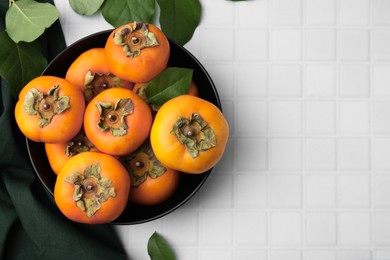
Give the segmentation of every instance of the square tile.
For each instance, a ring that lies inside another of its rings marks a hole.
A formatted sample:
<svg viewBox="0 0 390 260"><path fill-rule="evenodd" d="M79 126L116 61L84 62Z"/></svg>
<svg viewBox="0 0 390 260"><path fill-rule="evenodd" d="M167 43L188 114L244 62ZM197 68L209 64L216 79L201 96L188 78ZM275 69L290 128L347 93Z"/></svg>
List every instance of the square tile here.
<svg viewBox="0 0 390 260"><path fill-rule="evenodd" d="M237 59L240 61L266 61L268 58L268 33L266 30L248 29L237 29L237 36L236 40L237 44Z"/></svg>
<svg viewBox="0 0 390 260"><path fill-rule="evenodd" d="M241 97L250 98L265 97L268 92L268 71L267 66L255 64L251 63L252 64L239 64L237 70L237 88L238 96Z"/></svg>
<svg viewBox="0 0 390 260"><path fill-rule="evenodd" d="M305 124L306 128L306 132L312 134L333 134L335 131L335 126L336 126L335 122L336 118L335 109L335 105L333 102L323 101L310 101L306 103L306 122Z"/></svg>
<svg viewBox="0 0 390 260"><path fill-rule="evenodd" d="M234 38L234 31L231 29L204 29L203 31L201 55L203 61L233 61L235 53L234 52L235 41ZM224 39L222 45L221 43L221 39Z"/></svg>
<svg viewBox="0 0 390 260"><path fill-rule="evenodd" d="M306 141L306 165L307 169L312 170L336 170L336 154L337 148L335 139L331 138L308 138Z"/></svg>
<svg viewBox="0 0 390 260"><path fill-rule="evenodd" d="M296 134L301 132L302 128L302 105L300 102L290 101L275 101L270 104L270 130L272 134L285 133L290 133L288 134L294 133Z"/></svg>
<svg viewBox="0 0 390 260"><path fill-rule="evenodd" d="M175 240L175 245L179 245L191 246L198 244L198 229L199 231L198 222L198 213L193 211L188 211L178 210L169 215L171 216L165 219L165 223L166 231L163 233L166 234L167 238L171 238Z"/></svg>
<svg viewBox="0 0 390 260"><path fill-rule="evenodd" d="M270 197L270 206L276 208L299 208L302 204L302 179L300 175L281 175L273 174L269 177Z"/></svg>
<svg viewBox="0 0 390 260"><path fill-rule="evenodd" d="M369 35L367 30L354 30L339 30L339 56L340 60L345 61L367 61L369 57Z"/></svg>
<svg viewBox="0 0 390 260"><path fill-rule="evenodd" d="M390 30L384 30L386 29L381 30L377 29L379 30L372 30L371 33L372 34L371 41L371 47L372 59L375 61L389 61L390 59Z"/></svg>
<svg viewBox="0 0 390 260"><path fill-rule="evenodd" d="M255 135L264 134L267 132L268 124L267 119L268 121L268 108L266 102L258 101L237 101L237 114L235 118L236 124L237 133L241 135Z"/></svg>
<svg viewBox="0 0 390 260"><path fill-rule="evenodd" d="M200 203L201 207L206 208L231 208L233 205L233 175L229 174L212 174L202 188L202 192L200 194Z"/></svg>
<svg viewBox="0 0 390 260"><path fill-rule="evenodd" d="M371 222L370 213L364 212L340 212L338 218L338 240L340 245L345 246L369 246L371 239Z"/></svg>
<svg viewBox="0 0 390 260"><path fill-rule="evenodd" d="M339 260L372 260L372 258L371 251L366 250L354 249L349 249L351 250L344 249L339 252Z"/></svg>
<svg viewBox="0 0 390 260"><path fill-rule="evenodd" d="M339 107L339 125L340 133L345 134L365 134L369 132L370 126L370 117L369 104L366 102L350 102L346 101L344 102L340 102Z"/></svg>
<svg viewBox="0 0 390 260"><path fill-rule="evenodd" d="M305 34L305 59L313 61L313 60L317 61L318 60L324 60L328 61L335 60L336 56L336 42L335 31L331 29L309 29L304 32Z"/></svg>
<svg viewBox="0 0 390 260"><path fill-rule="evenodd" d="M337 259L337 255L335 251L329 250L306 250L306 260L335 260Z"/></svg>
<svg viewBox="0 0 390 260"><path fill-rule="evenodd" d="M336 6L335 0L307 0L306 3L306 23L310 25L331 25L335 23L336 15L334 14L336 14L335 10Z"/></svg>
<svg viewBox="0 0 390 260"><path fill-rule="evenodd" d="M336 198L337 188L335 176L329 175L310 175L306 177L305 190L306 194L305 199L306 197L306 203L307 207L312 208L328 208L335 207L336 203Z"/></svg>
<svg viewBox="0 0 390 260"><path fill-rule="evenodd" d="M390 176L388 175L379 175L379 174L374 176L373 183L373 191L372 191L374 198L374 206L377 208L384 208L389 209L390 207Z"/></svg>
<svg viewBox="0 0 390 260"><path fill-rule="evenodd" d="M230 136L228 139L227 145L226 145L223 156L214 168L215 170L228 171L232 171L235 167L235 163L234 165L235 159L234 161L235 155L234 151L235 149L235 137Z"/></svg>
<svg viewBox="0 0 390 260"><path fill-rule="evenodd" d="M301 96L302 90L302 70L301 66L297 65L274 65L270 67L270 81L269 86L271 95L277 97L294 97Z"/></svg>
<svg viewBox="0 0 390 260"><path fill-rule="evenodd" d="M388 101L380 101L376 102L373 102L372 107L372 127L375 134L390 134L390 118L388 112L389 110L390 112L390 102Z"/></svg>
<svg viewBox="0 0 390 260"><path fill-rule="evenodd" d="M270 239L271 245L276 246L299 246L302 241L302 217L300 213L290 212L272 212L271 215L270 231L271 233Z"/></svg>
<svg viewBox="0 0 390 260"><path fill-rule="evenodd" d="M289 171L300 170L302 165L302 153L301 155L302 148L302 144L301 139L297 138L273 138L270 142L270 154L271 158L270 159L271 169L276 170L285 170Z"/></svg>
<svg viewBox="0 0 390 260"><path fill-rule="evenodd" d="M229 248L210 248L206 247L199 250L198 258L196 259L209 260L221 259L228 260L232 260L232 256L231 249Z"/></svg>
<svg viewBox="0 0 390 260"><path fill-rule="evenodd" d="M225 63L226 64L205 63L204 66L212 79L218 91L218 93L222 99L228 98L232 98L234 95L234 87L235 89L234 83L235 79L234 74L234 65Z"/></svg>
<svg viewBox="0 0 390 260"><path fill-rule="evenodd" d="M373 0L372 3L372 16L373 24L378 25L390 25L390 18L388 15L388 14L390 11L390 1L388 0Z"/></svg>
<svg viewBox="0 0 390 260"><path fill-rule="evenodd" d="M272 25L297 25L301 24L301 18L302 14L301 10L302 8L302 4L301 0L276 0L268 2L270 6L269 10L270 16L270 21Z"/></svg>
<svg viewBox="0 0 390 260"><path fill-rule="evenodd" d="M308 97L319 98L333 97L335 95L336 77L336 70L334 66L330 65L307 65L305 72L305 86L306 92Z"/></svg>
<svg viewBox="0 0 390 260"><path fill-rule="evenodd" d="M368 0L339 0L340 24L343 25L367 25L369 21L369 11L370 1Z"/></svg>
<svg viewBox="0 0 390 260"><path fill-rule="evenodd" d="M267 139L263 138L249 138L241 137L237 139L237 148L236 146L237 152L236 156L237 162L237 168L240 170L255 170L257 171L262 169L266 169L268 166L268 151Z"/></svg>
<svg viewBox="0 0 390 260"><path fill-rule="evenodd" d="M382 137L384 138L375 138L374 143L373 151L374 163L374 168L377 170L389 170L390 168L390 139L388 138Z"/></svg>
<svg viewBox="0 0 390 260"><path fill-rule="evenodd" d="M375 244L378 246L390 246L390 213L388 212L376 212L375 215Z"/></svg>
<svg viewBox="0 0 390 260"><path fill-rule="evenodd" d="M342 138L339 140L338 151L338 165L341 170L368 170L370 167L370 143L368 139L360 138Z"/></svg>
<svg viewBox="0 0 390 260"><path fill-rule="evenodd" d="M338 177L338 198L339 206L347 208L359 208L366 207L366 208L370 206L370 176L366 175L343 175Z"/></svg>
<svg viewBox="0 0 390 260"><path fill-rule="evenodd" d="M206 2L202 2L202 23L203 23L208 26L229 25L230 25L234 24L235 16L234 5L228 2L222 1L204 1ZM218 15L214 15L211 10L224 10L223 12L219 12Z"/></svg>
<svg viewBox="0 0 390 260"><path fill-rule="evenodd" d="M345 97L367 97L369 94L370 81L369 72L369 67L362 65L342 65L339 69L340 77L339 86L339 90L340 96Z"/></svg>
<svg viewBox="0 0 390 260"><path fill-rule="evenodd" d="M288 249L272 249L270 253L270 260L287 260L285 259L292 260L302 260L302 253L300 250Z"/></svg>
<svg viewBox="0 0 390 260"><path fill-rule="evenodd" d="M390 259L390 251L385 249L381 250L382 249L379 249L375 251L375 259L378 260L386 260Z"/></svg>
<svg viewBox="0 0 390 260"><path fill-rule="evenodd" d="M306 241L307 245L312 246L333 246L337 244L336 238L337 236L336 214L328 212L311 212L306 214Z"/></svg>
<svg viewBox="0 0 390 260"><path fill-rule="evenodd" d="M236 213L236 221L235 225L236 229L236 244L243 246L259 246L267 244L267 214L263 212L247 211L240 211Z"/></svg>
<svg viewBox="0 0 390 260"><path fill-rule="evenodd" d="M266 25L268 22L268 7L267 0L258 0L256 1L238 2L235 4L238 10L238 14L237 19L239 25L243 27L257 27L261 25Z"/></svg>
<svg viewBox="0 0 390 260"><path fill-rule="evenodd" d="M267 193L268 187L267 182L267 178L264 174L260 174L256 173L257 174L237 174L236 179L235 193L236 199L236 203L237 207L242 209L249 208L262 208L266 206L267 202Z"/></svg>
<svg viewBox="0 0 390 260"><path fill-rule="evenodd" d="M281 30L275 29L270 32L270 59L277 61L299 61L301 58L302 49L301 42L301 30L291 29ZM289 3L294 1L288 0ZM272 1L273 4L276 1Z"/></svg>
<svg viewBox="0 0 390 260"><path fill-rule="evenodd" d="M199 242L201 245L214 246L231 245L232 241L232 234L233 220L231 212L217 211L201 211L199 214Z"/></svg>
<svg viewBox="0 0 390 260"><path fill-rule="evenodd" d="M263 260L268 260L267 253L267 251L265 250L250 248L248 249L238 249L234 250L234 260L250 259Z"/></svg>
<svg viewBox="0 0 390 260"><path fill-rule="evenodd" d="M372 80L373 84L372 89L373 87L373 93L374 97L379 97L377 98L384 97L390 97L390 88L388 87L390 84L390 65L373 65L372 68Z"/></svg>

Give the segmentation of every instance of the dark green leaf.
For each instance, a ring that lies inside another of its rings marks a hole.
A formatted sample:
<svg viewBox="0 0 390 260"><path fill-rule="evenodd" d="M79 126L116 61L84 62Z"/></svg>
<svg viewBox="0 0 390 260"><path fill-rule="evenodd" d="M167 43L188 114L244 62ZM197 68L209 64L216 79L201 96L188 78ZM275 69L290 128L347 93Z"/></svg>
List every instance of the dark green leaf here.
<svg viewBox="0 0 390 260"><path fill-rule="evenodd" d="M110 1L105 1L102 7L102 14L105 20L113 26L116 27L135 21L149 23L152 21L155 11L155 0L108 0Z"/></svg>
<svg viewBox="0 0 390 260"><path fill-rule="evenodd" d="M10 39L6 32L0 32L0 76L6 79L10 84L12 91L12 95L16 97L22 88L32 79L40 75L43 70L47 65L47 61L41 53L41 49L38 40L30 43L21 42L17 44Z"/></svg>
<svg viewBox="0 0 390 260"><path fill-rule="evenodd" d="M152 236L149 239L147 247L148 253L151 259L152 260L174 260L175 258L174 254L172 250L167 243L163 237L156 232L154 232Z"/></svg>
<svg viewBox="0 0 390 260"><path fill-rule="evenodd" d="M100 8L102 5L104 1L105 0L69 0L69 3L72 9L77 13L81 15L87 15L87 16L95 14Z"/></svg>
<svg viewBox="0 0 390 260"><path fill-rule="evenodd" d="M192 69L174 67L170 67L165 70L158 75L154 79L147 83L146 94L147 98L149 102L155 105L161 105L170 99L174 98L174 97L188 93L189 88L191 83L193 73Z"/></svg>
<svg viewBox="0 0 390 260"><path fill-rule="evenodd" d="M21 41L30 42L36 40L39 36L43 34L46 28L50 27L59 17L59 13L54 5L47 3L41 3L31 0L19 0L12 3L6 14L6 30L9 36L13 41L17 43Z"/></svg>
<svg viewBox="0 0 390 260"><path fill-rule="evenodd" d="M156 0L160 8L160 16L159 21L161 25L162 30L169 38L174 40L180 44L183 45L189 41L192 37L196 29L200 22L201 14L202 9L199 0Z"/></svg>

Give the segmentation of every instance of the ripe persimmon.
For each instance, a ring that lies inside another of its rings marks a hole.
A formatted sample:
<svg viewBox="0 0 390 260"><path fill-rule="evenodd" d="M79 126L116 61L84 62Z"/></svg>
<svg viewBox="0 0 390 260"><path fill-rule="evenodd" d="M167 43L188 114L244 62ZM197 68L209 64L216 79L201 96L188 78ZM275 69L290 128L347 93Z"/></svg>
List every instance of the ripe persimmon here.
<svg viewBox="0 0 390 260"><path fill-rule="evenodd" d="M204 172L212 168L221 159L227 143L229 134L229 127L225 118L219 108L210 102L195 96L187 95L181 95L166 102L162 105L156 115L152 126L150 138L153 150L158 160L165 166L182 172L195 174Z"/></svg>
<svg viewBox="0 0 390 260"><path fill-rule="evenodd" d="M79 153L89 151L97 151L97 150L85 135L84 131L80 131L77 135L68 142L54 143L45 143L45 151L50 165L54 173L58 175L64 164L73 156Z"/></svg>
<svg viewBox="0 0 390 260"><path fill-rule="evenodd" d="M92 48L79 55L72 63L66 73L65 79L81 89L84 93L87 103L95 96L105 89L113 87L122 87L132 89L134 83L123 80L113 74L108 65L104 48Z"/></svg>
<svg viewBox="0 0 390 260"><path fill-rule="evenodd" d="M130 178L124 166L114 157L106 154L95 152L83 152L72 157L66 162L57 177L54 189L54 198L57 205L61 212L68 218L76 222L90 224L99 224L111 222L117 218L124 210L127 204L130 187Z"/></svg>
<svg viewBox="0 0 390 260"><path fill-rule="evenodd" d="M36 142L56 143L69 141L79 132L82 126L85 107L85 103L83 93L69 82L62 78L54 76L38 76L25 85L19 94L19 99L15 107L15 116L17 124L24 135L28 138Z"/></svg>
<svg viewBox="0 0 390 260"><path fill-rule="evenodd" d="M134 22L120 26L111 33L106 42L105 48L108 63L112 72L119 77L135 83L146 82L153 78L166 68L170 54L170 47L168 39L162 31L154 25L140 22Z"/></svg>
<svg viewBox="0 0 390 260"><path fill-rule="evenodd" d="M156 205L165 201L173 195L179 185L180 175L178 171L163 166L157 159L154 154L149 141L147 141L138 149L134 152L128 155L122 156L119 159L129 173L131 181L131 188L129 196L129 202L142 205Z"/></svg>
<svg viewBox="0 0 390 260"><path fill-rule="evenodd" d="M149 106L136 94L130 90L122 88L110 88L102 92L93 99L87 106L84 116L84 129L86 134L89 139L99 151L113 155L122 155L130 153L134 151L148 138L152 123L152 115Z"/></svg>

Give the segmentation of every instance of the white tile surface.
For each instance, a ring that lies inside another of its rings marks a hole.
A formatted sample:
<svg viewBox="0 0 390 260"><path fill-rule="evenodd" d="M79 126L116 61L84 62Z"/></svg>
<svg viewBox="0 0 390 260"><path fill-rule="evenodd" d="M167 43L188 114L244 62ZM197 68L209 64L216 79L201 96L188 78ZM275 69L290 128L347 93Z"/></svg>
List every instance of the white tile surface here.
<svg viewBox="0 0 390 260"><path fill-rule="evenodd" d="M117 227L130 259L149 259L146 249L147 240L155 230L163 234L173 247L178 259L193 260L246 260L390 260L390 6L390 0L261 0L234 2L225 0L201 0L203 11L201 24L186 47L202 62L216 84L231 131L229 143L223 158L200 192L178 210L160 219L143 224ZM112 27L99 14L89 17L81 17L72 12L67 1L56 0L67 43L71 44L85 35Z"/></svg>

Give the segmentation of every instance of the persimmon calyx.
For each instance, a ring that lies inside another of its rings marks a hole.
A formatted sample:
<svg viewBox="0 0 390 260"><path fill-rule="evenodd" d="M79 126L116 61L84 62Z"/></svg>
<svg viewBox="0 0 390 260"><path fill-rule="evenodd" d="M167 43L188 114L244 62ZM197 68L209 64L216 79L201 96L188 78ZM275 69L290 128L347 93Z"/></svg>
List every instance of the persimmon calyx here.
<svg viewBox="0 0 390 260"><path fill-rule="evenodd" d="M99 102L96 106L100 112L100 118L97 126L101 131L105 131L110 130L113 136L121 136L126 135L128 127L125 120L126 116L132 114L134 110L134 106L132 100L128 98L124 99L119 99L114 105L109 102Z"/></svg>
<svg viewBox="0 0 390 260"><path fill-rule="evenodd" d="M51 123L53 116L60 114L66 110L70 108L70 98L67 96L59 96L60 86L58 85L52 87L46 95L35 88L33 88L27 92L24 98L24 108L26 112L30 115L36 115L40 119L39 123L39 127L43 128Z"/></svg>
<svg viewBox="0 0 390 260"><path fill-rule="evenodd" d="M167 170L156 158L152 149L149 142L147 142L144 144L133 153L125 156L120 157L119 161L120 160L127 170L130 176L131 180L131 187L138 187L149 177L153 179L157 178L163 175Z"/></svg>
<svg viewBox="0 0 390 260"><path fill-rule="evenodd" d="M196 113L192 113L190 119L180 116L173 126L173 127L170 133L175 135L181 143L185 146L187 150L190 154L192 158L196 158L200 152L209 150L217 145L217 140L213 129L209 126L207 122L202 119L200 115Z"/></svg>
<svg viewBox="0 0 390 260"><path fill-rule="evenodd" d="M84 84L85 88L84 95L87 102L87 103L90 102L93 98L104 90L110 88L115 87L119 87L121 82L120 78L111 73L95 73L90 70L89 69L85 76Z"/></svg>
<svg viewBox="0 0 390 260"><path fill-rule="evenodd" d="M100 163L90 165L85 168L83 173L76 172L64 179L67 182L74 185L73 199L78 207L89 217L91 217L101 208L101 204L108 200L110 198L116 196L115 188L111 186L112 182L109 178L101 177L101 172Z"/></svg>
<svg viewBox="0 0 390 260"><path fill-rule="evenodd" d="M67 148L66 146L65 154L68 156L66 157L71 157L82 152L90 151L94 146L89 140L84 133L78 133L71 141L67 143Z"/></svg>
<svg viewBox="0 0 390 260"><path fill-rule="evenodd" d="M123 50L128 58L132 58L137 57L141 52L143 48L151 47L159 45L156 37L153 33L149 31L146 23L134 22L133 26L127 25L124 26L120 29L113 35L114 39L113 38L115 45L123 46Z"/></svg>

